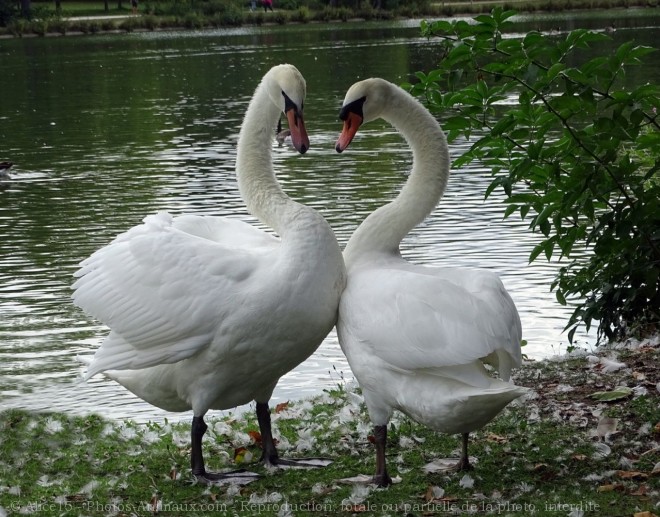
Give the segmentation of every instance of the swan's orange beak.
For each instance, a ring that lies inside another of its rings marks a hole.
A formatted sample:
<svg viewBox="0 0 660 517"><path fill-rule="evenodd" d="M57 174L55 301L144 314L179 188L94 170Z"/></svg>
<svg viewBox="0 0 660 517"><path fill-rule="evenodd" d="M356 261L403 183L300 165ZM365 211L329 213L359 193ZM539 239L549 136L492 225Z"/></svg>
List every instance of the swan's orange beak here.
<svg viewBox="0 0 660 517"><path fill-rule="evenodd" d="M344 120L343 129L336 143L336 151L339 153L343 152L351 142L363 121L363 119L360 115L353 112L349 112Z"/></svg>
<svg viewBox="0 0 660 517"><path fill-rule="evenodd" d="M286 115L291 135L292 144L297 151L302 154L306 153L310 146L309 138L307 133L302 115L296 108L291 108L286 111Z"/></svg>

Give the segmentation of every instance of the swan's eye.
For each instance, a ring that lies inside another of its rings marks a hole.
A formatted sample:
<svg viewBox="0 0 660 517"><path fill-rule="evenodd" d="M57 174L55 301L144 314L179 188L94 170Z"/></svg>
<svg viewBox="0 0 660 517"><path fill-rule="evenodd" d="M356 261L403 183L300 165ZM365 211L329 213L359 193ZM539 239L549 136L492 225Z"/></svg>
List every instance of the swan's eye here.
<svg viewBox="0 0 660 517"><path fill-rule="evenodd" d="M288 112L291 108L292 109L297 112L298 110L297 106L296 105L284 91L282 91L282 94L285 100L285 107L284 112Z"/></svg>
<svg viewBox="0 0 660 517"><path fill-rule="evenodd" d="M363 111L363 107L366 100L366 96L351 102L345 105L341 108L339 116L340 120L345 121L348 117L349 113L353 113L357 115L362 119L364 118Z"/></svg>

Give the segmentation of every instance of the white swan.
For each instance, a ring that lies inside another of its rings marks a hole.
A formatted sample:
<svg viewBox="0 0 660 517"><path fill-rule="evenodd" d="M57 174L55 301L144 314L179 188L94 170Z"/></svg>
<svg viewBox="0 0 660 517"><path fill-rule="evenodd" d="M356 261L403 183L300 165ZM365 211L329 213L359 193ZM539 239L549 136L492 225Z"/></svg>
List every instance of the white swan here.
<svg viewBox="0 0 660 517"><path fill-rule="evenodd" d="M289 198L277 183L271 161L272 130L281 112L286 114L296 149L303 154L310 146L303 120L303 102L306 91L304 79L295 67L282 64L271 69L259 84L247 110L239 138L236 165L239 189L249 211L277 232L279 239L238 220L188 215L174 218L164 213L147 217L141 225L134 227L82 262L74 287L73 301L94 317L108 325L112 330L89 363L85 379L102 372L151 404L172 412L193 409L191 465L193 474L203 480L223 479L223 475L206 472L201 445L206 428L203 418L209 409L227 409L255 400L264 451L262 460L273 465L292 462L279 458L271 434L268 402L279 378L312 354L335 324L340 294L345 286L345 272L341 252L332 229L318 212Z"/></svg>
<svg viewBox="0 0 660 517"><path fill-rule="evenodd" d="M527 391L507 382L511 369L521 363L521 323L514 304L498 277L490 272L465 269L429 267L411 264L400 256L400 241L434 209L444 192L449 174L449 153L445 136L438 123L422 105L400 88L382 79L367 79L353 85L347 92L340 115L345 124L335 148L340 153L349 145L361 124L379 118L389 122L400 131L412 148L413 166L410 177L396 199L369 215L351 237L344 252L348 276L347 286L341 298L337 328L341 346L362 389L370 417L375 427L377 466L374 481L383 487L391 483L385 464L385 451L387 424L394 409L437 431L463 434L463 450L457 469L469 468L467 449L468 433L486 424L508 403ZM503 380L490 377L481 361L496 365Z"/></svg>

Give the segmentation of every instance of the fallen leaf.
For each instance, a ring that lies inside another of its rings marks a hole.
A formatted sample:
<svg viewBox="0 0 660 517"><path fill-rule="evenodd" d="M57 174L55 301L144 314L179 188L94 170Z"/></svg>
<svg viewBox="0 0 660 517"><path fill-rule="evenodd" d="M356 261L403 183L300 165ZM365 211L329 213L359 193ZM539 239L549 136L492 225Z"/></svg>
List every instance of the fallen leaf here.
<svg viewBox="0 0 660 517"><path fill-rule="evenodd" d="M588 458L586 455L582 454L576 454L572 456L572 460L573 459L577 461L584 461L588 459Z"/></svg>
<svg viewBox="0 0 660 517"><path fill-rule="evenodd" d="M638 512L634 514L633 513L633 517L657 517L657 516L649 511L646 511L642 512Z"/></svg>
<svg viewBox="0 0 660 517"><path fill-rule="evenodd" d="M176 467L172 467L171 471L170 469L169 478L172 480L176 480L177 478L177 472Z"/></svg>
<svg viewBox="0 0 660 517"><path fill-rule="evenodd" d="M368 435L367 439L370 443L375 444L375 436L373 435Z"/></svg>
<svg viewBox="0 0 660 517"><path fill-rule="evenodd" d="M256 431L249 431L248 434L252 440L253 444L261 444L262 440L260 432Z"/></svg>
<svg viewBox="0 0 660 517"><path fill-rule="evenodd" d="M597 492L603 492L620 491L624 490L624 489L623 485L616 483L612 484L602 485L597 488Z"/></svg>
<svg viewBox="0 0 660 517"><path fill-rule="evenodd" d="M238 464L242 463L246 463L252 461L253 455L249 450L244 447L239 447L234 450L234 462Z"/></svg>
<svg viewBox="0 0 660 517"><path fill-rule="evenodd" d="M624 386L620 386L610 391L605 391L595 392L590 395L591 398L601 401L606 402L614 401L623 399L628 397L633 394L633 390L630 388Z"/></svg>
<svg viewBox="0 0 660 517"><path fill-rule="evenodd" d="M640 480L642 479L646 479L649 477L647 473L642 472L638 471L621 471L621 470L617 472L617 474L621 479L636 479Z"/></svg>
<svg viewBox="0 0 660 517"><path fill-rule="evenodd" d="M643 484L638 487L636 491L632 492L631 491L629 495L642 497L647 495L648 491L648 489L647 485Z"/></svg>
<svg viewBox="0 0 660 517"><path fill-rule="evenodd" d="M288 408L289 404L289 402L287 401L276 405L275 409L275 413L279 413L283 411Z"/></svg>
<svg viewBox="0 0 660 517"><path fill-rule="evenodd" d="M635 380L640 381L647 379L645 374L641 372L633 371L632 375Z"/></svg>
<svg viewBox="0 0 660 517"><path fill-rule="evenodd" d="M492 433L488 433L486 437L486 440L490 442L500 443L504 443L508 441L508 438L507 438L503 436Z"/></svg>

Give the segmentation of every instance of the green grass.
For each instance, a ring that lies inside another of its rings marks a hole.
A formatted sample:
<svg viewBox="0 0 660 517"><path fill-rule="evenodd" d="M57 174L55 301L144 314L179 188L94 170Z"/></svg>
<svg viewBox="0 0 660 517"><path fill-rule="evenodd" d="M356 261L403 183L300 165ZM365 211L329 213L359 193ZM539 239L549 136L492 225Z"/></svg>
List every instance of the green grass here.
<svg viewBox="0 0 660 517"><path fill-rule="evenodd" d="M526 515L555 516L568 514L602 516L629 516L645 511L658 513L660 496L660 402L657 346L634 351L623 351L619 358L627 367L607 374L583 358L559 362L529 363L519 372L517 382L535 389L535 396L509 408L471 439L470 454L478 460L469 474L448 472L426 473L423 467L435 459L457 454L458 437L437 434L399 415L393 420L388 437L388 468L400 481L387 489L343 483L340 479L374 472L374 450L368 438L372 430L358 392L346 387L291 405L272 417L282 456L314 455L332 458L335 462L325 469L268 471L254 462L242 466L264 474L261 479L245 487L194 485L189 474L189 424L146 424L108 421L96 415L73 417L61 414L31 414L17 409L0 412L0 515L31 511L39 515L154 515L153 505L177 515L390 515ZM261 452L248 433L259 429L251 411L220 419L208 418L209 430L204 442L208 470L235 468L235 451L243 447L257 459ZM594 401L589 394L614 388L619 385L634 387L639 396L608 403ZM598 436L598 424L604 416L617 420L607 436Z"/></svg>

